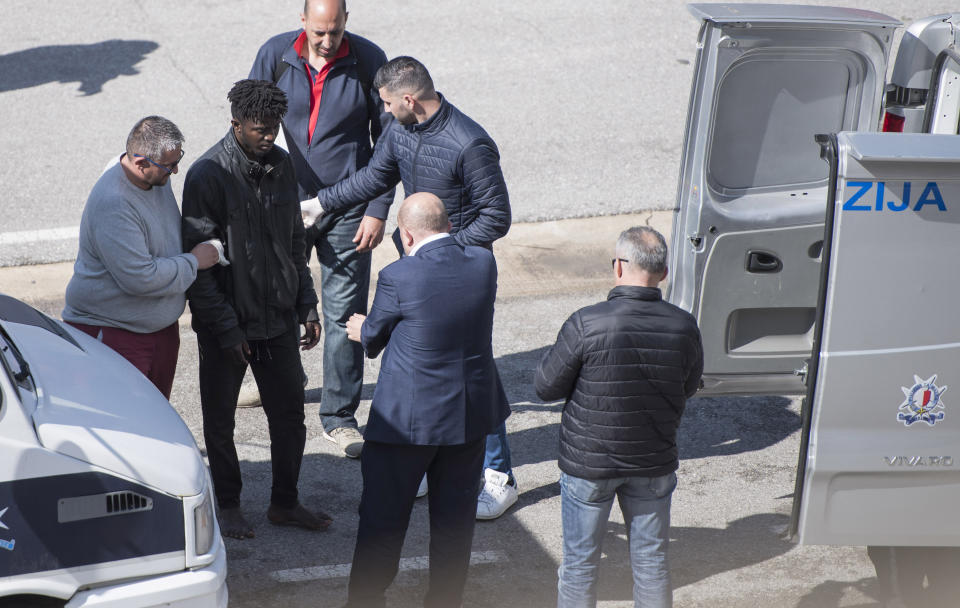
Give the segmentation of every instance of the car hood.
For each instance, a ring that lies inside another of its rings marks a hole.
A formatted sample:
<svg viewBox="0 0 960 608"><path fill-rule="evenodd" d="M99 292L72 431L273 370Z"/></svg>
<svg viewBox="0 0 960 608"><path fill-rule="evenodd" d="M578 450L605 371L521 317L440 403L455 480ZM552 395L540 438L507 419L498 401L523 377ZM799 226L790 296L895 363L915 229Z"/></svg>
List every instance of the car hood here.
<svg viewBox="0 0 960 608"><path fill-rule="evenodd" d="M113 350L83 333L66 326L75 343L39 327L10 323L4 326L29 364L37 388L38 404L31 416L41 444L48 449L90 463L172 495L191 496L202 492L205 480L205 466L192 435L176 411L147 378Z"/></svg>

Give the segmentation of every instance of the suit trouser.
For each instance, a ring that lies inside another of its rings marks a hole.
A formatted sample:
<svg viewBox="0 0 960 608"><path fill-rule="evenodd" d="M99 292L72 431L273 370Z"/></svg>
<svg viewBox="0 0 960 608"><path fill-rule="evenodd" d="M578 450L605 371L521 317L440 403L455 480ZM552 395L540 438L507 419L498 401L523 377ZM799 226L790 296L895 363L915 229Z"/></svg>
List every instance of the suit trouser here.
<svg viewBox="0 0 960 608"><path fill-rule="evenodd" d="M275 338L249 342L252 353L250 364L258 387L264 412L268 421L273 479L270 503L289 509L298 503L297 486L306 437L304 418L304 394L302 384L297 329L295 325L291 330ZM215 336L208 331L198 331L199 363L199 379L203 420L203 431L217 502L221 508L239 507L242 485L241 472L234 442L235 415L238 396L247 365L236 365L221 348Z"/></svg>
<svg viewBox="0 0 960 608"><path fill-rule="evenodd" d="M385 592L397 573L401 551L420 480L426 472L429 488L430 539L429 556L430 584L424 606L449 608L461 605L470 557L485 439L480 439L466 444L450 446L426 446L389 444L366 440L361 458L363 489L359 511L360 515L357 538L350 577L348 607L381 607L385 605Z"/></svg>

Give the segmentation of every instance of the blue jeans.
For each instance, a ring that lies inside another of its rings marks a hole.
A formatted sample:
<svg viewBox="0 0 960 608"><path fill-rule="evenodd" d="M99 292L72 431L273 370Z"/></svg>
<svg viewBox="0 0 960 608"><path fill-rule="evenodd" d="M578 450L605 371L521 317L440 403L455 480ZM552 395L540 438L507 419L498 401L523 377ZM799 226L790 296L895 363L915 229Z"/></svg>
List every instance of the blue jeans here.
<svg viewBox="0 0 960 608"><path fill-rule="evenodd" d="M560 476L563 540L563 558L559 569L558 608L593 608L597 602L596 583L603 542L614 497L618 498L627 528L634 584L633 590L634 606L638 608L668 608L672 606L672 594L667 555L669 538L671 497L677 482L676 473L655 477L631 477L591 480L574 477L564 473Z"/></svg>
<svg viewBox="0 0 960 608"><path fill-rule="evenodd" d="M357 427L355 413L359 405L363 379L363 350L359 343L347 339L345 323L353 313L367 314L371 259L370 252L358 253L352 240L363 217L363 206L339 214L325 216L306 232L306 245L308 261L314 247L321 266L320 296L323 319L323 370L321 399L319 414L326 433L343 426Z"/></svg>
<svg viewBox="0 0 960 608"><path fill-rule="evenodd" d="M511 484L515 482L512 472L512 467L510 450L507 437L505 422L499 426L496 432L487 436L484 457L484 469L489 468L504 473L508 474Z"/></svg>

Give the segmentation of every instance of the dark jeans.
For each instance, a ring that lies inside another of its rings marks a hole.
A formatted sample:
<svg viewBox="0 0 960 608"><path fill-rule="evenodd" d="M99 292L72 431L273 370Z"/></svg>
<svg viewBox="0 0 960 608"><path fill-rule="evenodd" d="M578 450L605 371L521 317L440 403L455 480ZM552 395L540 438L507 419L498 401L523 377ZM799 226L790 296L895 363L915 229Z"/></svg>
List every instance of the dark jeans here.
<svg viewBox="0 0 960 608"><path fill-rule="evenodd" d="M476 502L484 450L484 439L465 444L452 446L399 445L366 441L361 458L363 489L359 510L360 518L349 584L348 606L354 608L384 607L385 591L397 574L400 555L419 483L425 472L429 483L430 546L429 557L430 586L424 601L426 607L453 608L461 605L468 567L476 514Z"/></svg>
<svg viewBox="0 0 960 608"><path fill-rule="evenodd" d="M321 401L319 412L324 429L328 432L343 426L357 427L355 416L360 400L363 377L363 350L359 343L347 340L345 323L353 313L366 314L370 278L371 252L358 253L352 240L363 217L363 206L341 215L326 216L306 231L306 247L308 262L314 248L321 266L321 307L323 318L323 368Z"/></svg>
<svg viewBox="0 0 960 608"><path fill-rule="evenodd" d="M250 366L257 384L269 429L273 479L270 503L289 509L298 503L297 484L305 445L304 400L298 344L298 330L297 326L282 335L268 340L249 342L252 353ZM199 379L203 420L203 431L217 502L221 508L239 507L242 484L240 468L234 442L235 413L238 395L247 365L237 365L220 347L214 334L200 330L197 334L199 351Z"/></svg>

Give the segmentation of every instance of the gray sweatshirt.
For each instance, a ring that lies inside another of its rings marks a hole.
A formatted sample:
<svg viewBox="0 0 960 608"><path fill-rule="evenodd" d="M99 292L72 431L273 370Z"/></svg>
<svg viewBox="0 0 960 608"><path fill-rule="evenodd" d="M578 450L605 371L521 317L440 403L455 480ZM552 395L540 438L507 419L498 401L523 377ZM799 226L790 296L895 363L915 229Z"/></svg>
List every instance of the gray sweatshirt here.
<svg viewBox="0 0 960 608"><path fill-rule="evenodd" d="M64 320L91 325L115 327L138 333L151 333L169 326L179 318L185 307L185 291L197 277L197 258L182 251L181 215L169 183L143 191L130 182L118 161L105 170L88 197L81 220L78 252L73 275L66 289L65 308L62 314Z"/></svg>

